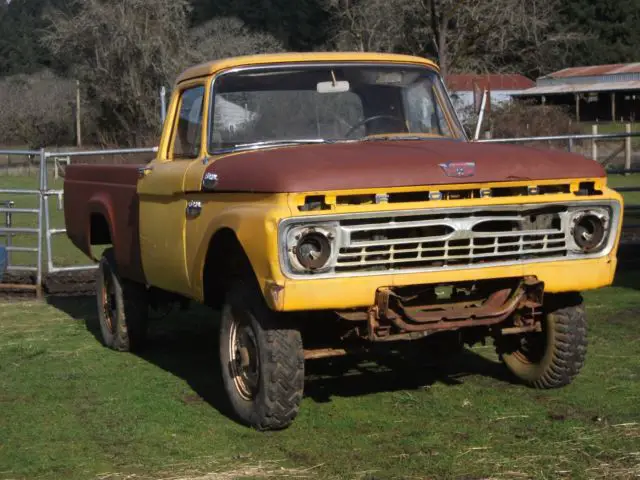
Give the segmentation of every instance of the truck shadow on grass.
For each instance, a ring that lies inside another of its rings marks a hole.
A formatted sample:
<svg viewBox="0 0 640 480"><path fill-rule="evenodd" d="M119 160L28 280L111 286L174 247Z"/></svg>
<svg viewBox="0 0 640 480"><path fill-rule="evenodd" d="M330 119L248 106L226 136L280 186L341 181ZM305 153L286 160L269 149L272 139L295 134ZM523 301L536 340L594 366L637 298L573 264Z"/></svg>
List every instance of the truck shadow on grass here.
<svg viewBox="0 0 640 480"><path fill-rule="evenodd" d="M436 359L417 348L405 348L398 352L382 352L369 356L359 355L306 361L305 397L319 403L330 402L333 397L355 397L375 393L422 389L435 384L442 384L454 387L462 384L468 376L480 377L505 388L515 381L500 363L467 349L462 353L453 357ZM186 403L206 402L226 416L233 418L226 400L222 383L218 356L217 313L199 306L188 312L175 312L162 319L151 323L148 346L137 356L187 382L194 393L185 394L181 400ZM47 302L73 318L84 322L88 331L100 342L100 333L93 297L49 297ZM492 351L488 346L484 351Z"/></svg>
<svg viewBox="0 0 640 480"><path fill-rule="evenodd" d="M640 290L640 245L636 244L624 244L619 247L618 256L617 254L618 263L613 286L638 290Z"/></svg>

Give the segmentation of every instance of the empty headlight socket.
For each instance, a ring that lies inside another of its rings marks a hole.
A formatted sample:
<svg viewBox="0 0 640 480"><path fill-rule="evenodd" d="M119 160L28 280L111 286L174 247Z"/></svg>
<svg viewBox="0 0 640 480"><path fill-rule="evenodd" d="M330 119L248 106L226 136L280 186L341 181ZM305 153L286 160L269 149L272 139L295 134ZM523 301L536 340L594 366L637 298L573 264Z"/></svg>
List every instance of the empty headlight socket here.
<svg viewBox="0 0 640 480"><path fill-rule="evenodd" d="M607 215L596 210L586 210L576 212L571 219L571 226L570 233L576 246L584 253L595 253L602 249L606 244L609 223Z"/></svg>

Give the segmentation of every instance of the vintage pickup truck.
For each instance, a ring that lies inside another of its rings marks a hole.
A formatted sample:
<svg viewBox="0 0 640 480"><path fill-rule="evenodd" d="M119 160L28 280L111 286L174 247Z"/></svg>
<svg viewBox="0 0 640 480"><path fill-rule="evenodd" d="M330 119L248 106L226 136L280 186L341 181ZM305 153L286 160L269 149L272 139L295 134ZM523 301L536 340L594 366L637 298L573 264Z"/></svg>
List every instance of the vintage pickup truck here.
<svg viewBox="0 0 640 480"><path fill-rule="evenodd" d="M297 414L303 392L305 359L344 354L380 342L417 341L412 345L448 345L454 348L492 338L502 361L523 382L541 389L570 384L584 363L586 346L586 317L580 292L611 284L614 275L623 208L621 197L608 187L602 166L577 154L469 142L455 114L436 65L427 60L410 56L367 53L291 53L226 59L191 67L177 79L156 158L143 165L71 165L66 172L64 195L67 232L74 244L91 257L93 245L110 245L100 259L96 299L104 344L123 352L143 346L149 310L167 302L199 301L221 311L219 350L226 396L239 420L261 430L288 426Z"/></svg>

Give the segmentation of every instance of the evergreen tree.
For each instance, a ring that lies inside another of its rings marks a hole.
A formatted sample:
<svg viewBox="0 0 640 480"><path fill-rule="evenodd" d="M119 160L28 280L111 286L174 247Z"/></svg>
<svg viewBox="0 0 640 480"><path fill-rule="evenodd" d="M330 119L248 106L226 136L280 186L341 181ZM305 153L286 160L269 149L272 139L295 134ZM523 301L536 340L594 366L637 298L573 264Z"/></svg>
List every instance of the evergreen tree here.
<svg viewBox="0 0 640 480"><path fill-rule="evenodd" d="M564 7L560 12L560 19L559 24L571 29L582 32L585 36L585 40L576 46L568 59L569 66L621 63L640 61L640 54L637 49L640 44L640 30L637 26L640 22L640 0L572 0L564 3Z"/></svg>

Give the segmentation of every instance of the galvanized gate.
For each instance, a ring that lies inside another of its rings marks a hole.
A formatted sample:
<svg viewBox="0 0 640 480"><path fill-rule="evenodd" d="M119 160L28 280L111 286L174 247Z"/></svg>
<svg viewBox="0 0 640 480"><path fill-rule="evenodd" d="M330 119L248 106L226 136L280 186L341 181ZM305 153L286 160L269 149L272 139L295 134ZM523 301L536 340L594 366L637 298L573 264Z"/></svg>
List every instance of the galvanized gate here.
<svg viewBox="0 0 640 480"><path fill-rule="evenodd" d="M66 234L66 229L53 227L52 222L50 199L56 199L56 209L63 210L63 190L50 188L49 170L52 166L55 178L59 174L63 163L67 165L75 158L87 157L157 153L157 147L151 148L98 150L92 151L51 152L44 150L0 150L0 155L22 156L37 160L37 176L32 189L0 188L0 238L3 237L8 253L8 266L9 280L0 284L0 290L21 291L32 291L41 296L46 275L91 271L97 267L94 263L78 265L54 265L53 237ZM36 200L36 208L26 208L16 207L18 197L27 197L32 195ZM13 254L19 252L32 254L33 262L28 264L19 263ZM36 222L27 222L36 225L16 225L16 218L36 215ZM17 282L10 280L21 275L30 275L31 282ZM35 246L23 245L26 236L33 236L37 239ZM58 159L65 159L61 163ZM7 170L7 176L11 173Z"/></svg>
<svg viewBox="0 0 640 480"><path fill-rule="evenodd" d="M38 175L38 188L28 189L20 189L0 188L0 196L12 198L0 201L0 213L4 219L4 225L0 224L0 236L4 236L7 249L7 272L11 273L35 275L34 282L29 284L0 283L0 289L29 290L35 291L38 296L41 294L42 276L43 202L43 190L42 177ZM25 156L29 158L38 158L41 165L44 160L44 150L0 150L0 155ZM34 263L22 264L16 261L13 254L20 252L35 253L35 259ZM36 208L21 208L16 206L16 197L35 197ZM32 227L15 225L15 220L23 216L32 216L36 216L36 226ZM21 242L25 236L36 236L36 247L23 245Z"/></svg>

